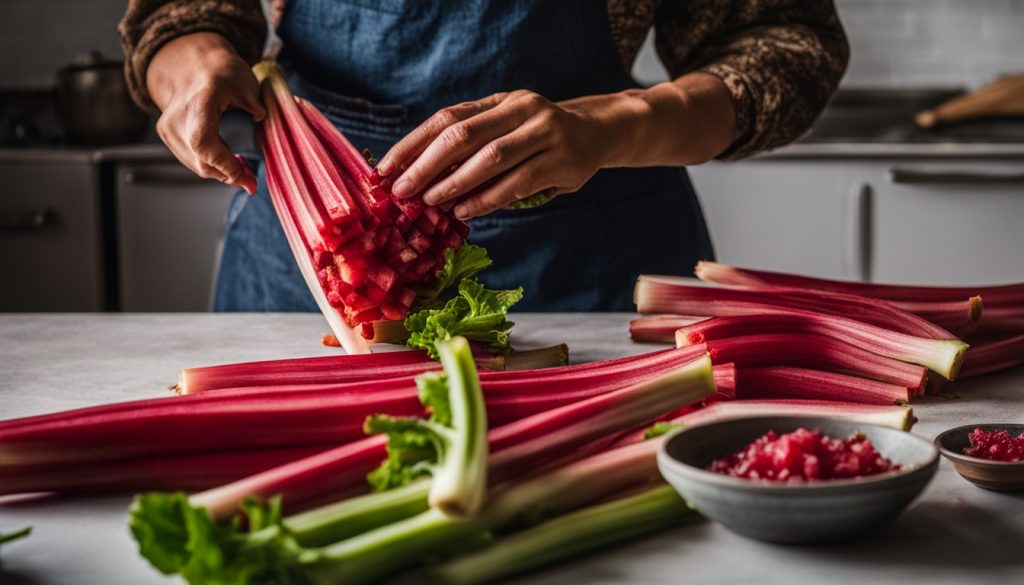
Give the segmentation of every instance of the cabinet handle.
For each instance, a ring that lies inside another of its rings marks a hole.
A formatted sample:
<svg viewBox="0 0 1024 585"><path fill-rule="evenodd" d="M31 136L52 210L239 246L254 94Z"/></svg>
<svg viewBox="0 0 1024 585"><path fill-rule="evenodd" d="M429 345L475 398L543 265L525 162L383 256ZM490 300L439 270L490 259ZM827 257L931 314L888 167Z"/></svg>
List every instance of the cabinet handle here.
<svg viewBox="0 0 1024 585"><path fill-rule="evenodd" d="M47 226L54 218L54 213L47 208L31 211L0 211L0 230L7 231L15 231L38 230Z"/></svg>
<svg viewBox="0 0 1024 585"><path fill-rule="evenodd" d="M940 171L936 172L894 168L889 170L890 180L896 184L925 185L983 184L1000 185L998 184L1024 184L1024 173L1008 173L1002 174L974 171Z"/></svg>
<svg viewBox="0 0 1024 585"><path fill-rule="evenodd" d="M873 190L869 184L860 184L852 187L847 196L847 222L846 273L853 279L861 281L870 281L872 266L871 245Z"/></svg>

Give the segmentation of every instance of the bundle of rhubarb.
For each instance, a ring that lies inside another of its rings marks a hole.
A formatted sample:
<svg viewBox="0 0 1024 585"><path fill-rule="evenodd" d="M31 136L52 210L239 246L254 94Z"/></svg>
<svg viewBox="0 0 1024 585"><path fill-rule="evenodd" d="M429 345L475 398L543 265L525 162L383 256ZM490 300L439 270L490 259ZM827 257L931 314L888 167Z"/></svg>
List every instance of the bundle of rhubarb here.
<svg viewBox="0 0 1024 585"><path fill-rule="evenodd" d="M262 96L267 113L259 135L272 202L301 273L338 341L350 353L368 353L366 339L374 338L374 321L402 321L418 299L432 300L447 251L459 248L470 228L444 209L424 205L418 198L402 199L392 196L389 179L381 179L358 150L310 102L295 98L274 63L262 62L253 69L262 83Z"/></svg>
<svg viewBox="0 0 1024 585"><path fill-rule="evenodd" d="M386 456L381 440L363 437L363 423L368 415L415 416L425 412L417 397L415 376L441 368L425 351L400 351L371 354L289 359L183 369L173 389L181 396L125 402L0 422L0 495L31 492L94 492L151 489L208 489L270 470L267 493L288 488L290 479L280 483L279 467L292 465L304 470L300 476L318 468L319 480L301 484L312 491L290 497L289 504L312 500L333 491L366 489L365 475ZM484 387L489 419L495 424L504 424L615 392L676 367L705 352L703 345L572 366L546 367L563 363L563 345L500 357L504 363L543 369L482 371L479 376ZM732 377L730 365L716 367L716 376L727 389ZM473 357L481 367L494 366L495 356Z"/></svg>
<svg viewBox="0 0 1024 585"><path fill-rule="evenodd" d="M646 315L630 323L630 333L635 341L676 343L679 347L705 343L714 360L736 365L735 394L720 394L717 398L806 398L884 404L907 401L926 390L936 391L955 378L968 378L1024 364L1024 284L986 287L927 287L854 283L737 268L712 262L700 262L695 274L709 285L675 277L641 276L636 287L637 308Z"/></svg>
<svg viewBox="0 0 1024 585"><path fill-rule="evenodd" d="M685 522L693 516L688 506L659 479L655 455L664 431L675 426L763 414L822 414L909 428L913 418L907 406L843 405L809 401L718 403L691 413L690 408L731 382L731 366L712 366L704 347L695 346L594 363L528 372L478 372L463 337L437 343L443 371L426 372L415 379L426 416L371 415L364 424L370 437L197 494L158 492L139 495L131 513L131 527L142 555L164 574L179 574L194 585L205 583L303 582L376 583L397 572L423 565L445 583L483 583L538 567L612 543ZM257 389L231 389L229 379L221 379L222 387L207 387L197 396L240 395ZM371 494L337 480L341 477L361 480L368 474ZM523 409L514 420L501 420L498 403Z"/></svg>

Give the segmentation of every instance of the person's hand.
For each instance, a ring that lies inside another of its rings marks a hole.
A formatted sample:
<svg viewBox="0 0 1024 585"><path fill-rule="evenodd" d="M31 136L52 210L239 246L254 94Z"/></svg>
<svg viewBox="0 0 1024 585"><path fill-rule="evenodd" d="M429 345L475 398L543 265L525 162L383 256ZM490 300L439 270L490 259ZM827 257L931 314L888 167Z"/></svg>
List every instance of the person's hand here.
<svg viewBox="0 0 1024 585"><path fill-rule="evenodd" d="M224 38L214 33L202 32L182 36L167 43L153 57L147 70L146 80L149 94L162 112L156 126L159 136L181 163L201 177L214 179L245 190L252 195L256 188L256 180L249 168L236 158L219 134L220 118L225 111L236 108L249 112L258 123L266 113L260 99L259 84L251 70Z"/></svg>
<svg viewBox="0 0 1024 585"><path fill-rule="evenodd" d="M554 103L533 92L517 91L498 94L477 101L464 103L441 110L400 141L381 160L376 169L383 176L399 172L392 190L397 197L411 197L421 193L427 205L444 205L457 201L455 213L461 220L479 216L541 192L548 197L576 191L603 166L609 128L591 108L567 103ZM459 165L452 173L438 180L452 165Z"/></svg>

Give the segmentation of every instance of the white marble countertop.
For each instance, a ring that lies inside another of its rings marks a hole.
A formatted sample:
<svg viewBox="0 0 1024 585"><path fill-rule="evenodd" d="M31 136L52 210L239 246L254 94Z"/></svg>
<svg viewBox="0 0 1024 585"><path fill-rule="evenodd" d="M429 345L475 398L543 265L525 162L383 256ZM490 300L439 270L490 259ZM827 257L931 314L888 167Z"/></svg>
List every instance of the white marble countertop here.
<svg viewBox="0 0 1024 585"><path fill-rule="evenodd" d="M841 544L797 547L763 544L740 537L711 522L701 522L648 537L515 582L536 584L708 584L755 583L759 585L901 583L957 584L1024 583L1024 495L987 492L963 481L944 460L937 476L918 501L893 524L866 538ZM328 354L334 351L318 344L326 328L319 314L178 314L12 315L0 315L0 420L116 401L164 396L181 367L228 362ZM138 557L125 523L130 494L101 497L55 498L0 506L0 531L34 525L32 537L5 547L2 585L141 585L176 582L157 573ZM973 422L1024 422L1024 370L1020 370L956 384L960 399L925 398L913 405L920 421L913 432L930 439L946 428ZM517 346L532 347L564 341L570 345L572 361L585 361L653 350L656 346L632 344L625 333L629 315L520 314L514 336Z"/></svg>

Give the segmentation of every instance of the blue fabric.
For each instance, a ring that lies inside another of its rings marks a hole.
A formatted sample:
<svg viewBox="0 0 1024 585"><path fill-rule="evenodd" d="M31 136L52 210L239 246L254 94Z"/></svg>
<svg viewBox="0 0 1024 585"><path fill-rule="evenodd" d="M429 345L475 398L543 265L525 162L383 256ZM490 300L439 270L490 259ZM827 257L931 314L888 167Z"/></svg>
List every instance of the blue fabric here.
<svg viewBox="0 0 1024 585"><path fill-rule="evenodd" d="M429 115L446 106L503 91L528 88L554 100L618 91L636 86L620 62L608 25L604 0L290 0L278 31L287 48L280 58L288 67L293 91L315 103L358 146L379 155ZM690 274L696 261L713 257L701 210L684 169L664 168L600 170L581 190L537 209L501 211L472 221L471 241L487 248L495 262L481 277L490 287L524 287L525 295L517 310L605 311L633 309L632 288L638 273ZM240 194L233 204L215 298L215 310L315 310L268 201L261 172L259 192L246 202Z"/></svg>

